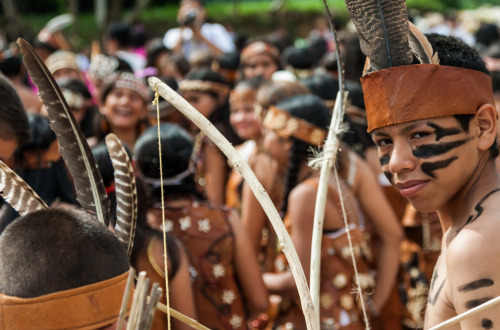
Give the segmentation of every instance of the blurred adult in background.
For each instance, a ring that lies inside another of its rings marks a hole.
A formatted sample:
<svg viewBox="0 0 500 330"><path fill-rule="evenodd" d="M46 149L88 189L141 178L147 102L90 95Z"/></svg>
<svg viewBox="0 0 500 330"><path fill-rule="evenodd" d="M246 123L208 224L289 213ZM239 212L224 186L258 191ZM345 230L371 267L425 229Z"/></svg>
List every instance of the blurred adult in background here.
<svg viewBox="0 0 500 330"><path fill-rule="evenodd" d="M131 28L128 24L121 22L116 22L111 24L105 36L105 48L108 55L113 55L127 62L132 68L134 72L138 72L146 66L146 58L134 52L132 39L133 37Z"/></svg>
<svg viewBox="0 0 500 330"><path fill-rule="evenodd" d="M12 53L8 54L3 53L4 57L0 62L0 70L10 81L15 89L21 101L24 108L27 112L38 113L42 105L42 101L41 100L25 81L26 74L21 58L17 55Z"/></svg>
<svg viewBox="0 0 500 330"><path fill-rule="evenodd" d="M180 7L177 16L179 27L168 30L163 39L165 46L177 53L181 53L189 60L192 54L200 50L210 50L215 56L227 52L235 51L235 46L230 34L222 25L215 23L209 23L205 22L206 16L206 12L201 0L181 0Z"/></svg>

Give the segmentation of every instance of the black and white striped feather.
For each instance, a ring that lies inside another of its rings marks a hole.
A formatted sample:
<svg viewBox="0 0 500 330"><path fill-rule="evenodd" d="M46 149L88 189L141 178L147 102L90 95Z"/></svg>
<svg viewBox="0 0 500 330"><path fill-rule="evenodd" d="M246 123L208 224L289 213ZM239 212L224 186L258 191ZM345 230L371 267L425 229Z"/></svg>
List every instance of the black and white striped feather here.
<svg viewBox="0 0 500 330"><path fill-rule="evenodd" d="M108 134L105 140L112 163L114 172L116 199L116 215L117 219L115 228L116 236L127 246L127 250L130 256L132 250L137 218L137 201L136 182L132 166L128 155L119 139L113 134Z"/></svg>
<svg viewBox="0 0 500 330"><path fill-rule="evenodd" d="M0 160L0 194L5 201L11 205L21 216L23 216L29 213L47 208L46 204L28 184L4 163Z"/></svg>
<svg viewBox="0 0 500 330"><path fill-rule="evenodd" d="M20 37L17 42L23 55L23 61L34 84L38 87L39 95L47 109L51 127L58 139L60 152L65 161L74 180L78 201L83 208L89 212L94 213L99 221L108 227L109 220L109 202L101 176L94 158L83 134L64 98L60 88L43 62L34 51L30 44Z"/></svg>

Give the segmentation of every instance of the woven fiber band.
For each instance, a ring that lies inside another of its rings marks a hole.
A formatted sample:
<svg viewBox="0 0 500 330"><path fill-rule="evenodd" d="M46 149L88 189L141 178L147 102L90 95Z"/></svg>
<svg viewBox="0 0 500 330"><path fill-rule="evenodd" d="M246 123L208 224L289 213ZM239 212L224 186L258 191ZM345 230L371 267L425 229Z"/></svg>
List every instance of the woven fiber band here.
<svg viewBox="0 0 500 330"><path fill-rule="evenodd" d="M418 120L452 115L467 114L474 114L484 104L494 104L491 78L487 74L474 70L431 64L418 64L414 65L401 66L374 72L361 78L363 88L368 124L368 132L381 127Z"/></svg>
<svg viewBox="0 0 500 330"><path fill-rule="evenodd" d="M179 86L179 90L184 92L185 91L213 92L225 97L229 94L230 88L229 86L224 84L210 81L198 80L189 80L185 79L180 82Z"/></svg>
<svg viewBox="0 0 500 330"><path fill-rule="evenodd" d="M292 136L311 145L318 146L322 144L327 135L327 131L317 126L313 125L302 119L294 117L288 112L275 107L271 106L268 111L264 120L263 125L266 128L275 131L280 137L289 138Z"/></svg>
<svg viewBox="0 0 500 330"><path fill-rule="evenodd" d="M0 295L0 325L6 329L27 329L31 328L56 329L96 329L117 322L129 272L123 274L107 280L77 288L49 294L34 298L22 298Z"/></svg>
<svg viewBox="0 0 500 330"><path fill-rule="evenodd" d="M245 89L243 90L232 90L230 93L230 103L241 102L255 102L256 97L257 93L255 90Z"/></svg>

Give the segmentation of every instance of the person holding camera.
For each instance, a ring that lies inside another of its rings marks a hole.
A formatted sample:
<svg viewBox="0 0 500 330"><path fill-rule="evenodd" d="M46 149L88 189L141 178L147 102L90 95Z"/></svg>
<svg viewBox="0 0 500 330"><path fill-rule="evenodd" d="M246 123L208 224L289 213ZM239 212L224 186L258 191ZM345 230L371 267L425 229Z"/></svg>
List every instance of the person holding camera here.
<svg viewBox="0 0 500 330"><path fill-rule="evenodd" d="M168 30L163 39L164 45L176 53L181 53L189 60L190 56L198 51L204 51L209 50L216 55L218 55L236 50L230 33L221 25L216 23L205 23L206 12L201 0L181 0L178 16L179 27Z"/></svg>

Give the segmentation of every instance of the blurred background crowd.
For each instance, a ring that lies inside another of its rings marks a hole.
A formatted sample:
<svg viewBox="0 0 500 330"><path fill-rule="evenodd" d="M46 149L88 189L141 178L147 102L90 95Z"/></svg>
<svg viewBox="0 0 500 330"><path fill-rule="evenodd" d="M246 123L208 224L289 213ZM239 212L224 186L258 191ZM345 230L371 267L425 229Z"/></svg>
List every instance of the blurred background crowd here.
<svg viewBox="0 0 500 330"><path fill-rule="evenodd" d="M139 228L131 264L139 269L145 269L164 285L162 230L169 234L169 269L171 306L212 328L303 328L304 322L291 272L279 248L274 232L250 189L215 145L194 125L165 100L152 106L154 94L146 85L148 76L159 77L213 123L238 150L265 187L288 227L306 273L308 269L317 173L307 166L311 149L321 144L321 132L327 129L339 87L336 48L325 14L308 15L306 23L297 16L281 14L287 1L266 2L277 21L287 19L289 24L265 29L256 18L243 29L219 22L217 12L206 9L218 7L195 0L182 0L171 12L163 30L140 21L140 12L148 7L148 1L137 1L124 19L117 7L101 8L97 0L95 26L101 26L102 34L74 35L74 26L79 21L77 1L73 3L73 12L53 17L36 33L17 23L0 32L0 70L16 91L24 109L23 116L12 118L0 117L0 127L15 127L0 133L0 158L29 183L48 205L56 207L78 207L71 179L59 154L56 136L50 129L45 109L23 65L15 40L18 35L28 40L56 79L99 164L108 195L114 196L113 170L103 140L108 133L114 133L128 148L139 184ZM363 94L359 81L365 60L356 34L348 19L335 16L348 94L341 151L336 164L355 239L356 257L362 269L362 285L374 329L421 329L432 270L440 249L441 228L435 214L417 213L390 185L380 169L378 154L366 130ZM338 202L336 178L330 185L322 251L321 320L323 329L364 329L359 303L351 293L354 284ZM473 10L425 11L409 10L411 20L425 33L456 36L480 52L491 74L498 108L500 99L500 7L485 6ZM157 122L161 122L162 153L167 222L162 224ZM0 230L16 219L16 212L4 203L0 211ZM12 1L2 1L6 22L22 14ZM156 316L155 328L166 327L165 315ZM235 8L234 2L225 2L223 6Z"/></svg>

